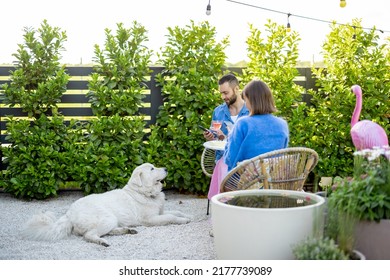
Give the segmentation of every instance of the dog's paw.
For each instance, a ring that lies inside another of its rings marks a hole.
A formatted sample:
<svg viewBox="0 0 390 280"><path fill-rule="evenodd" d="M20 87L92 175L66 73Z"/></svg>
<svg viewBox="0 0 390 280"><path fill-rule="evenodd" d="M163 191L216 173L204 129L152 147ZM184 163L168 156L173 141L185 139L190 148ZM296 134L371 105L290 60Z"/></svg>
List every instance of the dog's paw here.
<svg viewBox="0 0 390 280"><path fill-rule="evenodd" d="M98 244L104 246L105 247L109 247L110 245L106 240L102 239L100 240L99 240Z"/></svg>
<svg viewBox="0 0 390 280"><path fill-rule="evenodd" d="M128 228L127 229L127 234L138 234L138 231L134 229Z"/></svg>

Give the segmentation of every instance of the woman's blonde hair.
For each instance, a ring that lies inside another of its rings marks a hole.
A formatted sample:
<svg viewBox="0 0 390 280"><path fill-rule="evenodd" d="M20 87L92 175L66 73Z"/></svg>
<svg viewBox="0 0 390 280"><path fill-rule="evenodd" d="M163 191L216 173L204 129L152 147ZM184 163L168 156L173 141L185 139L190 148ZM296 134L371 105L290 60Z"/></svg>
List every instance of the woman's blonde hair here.
<svg viewBox="0 0 390 280"><path fill-rule="evenodd" d="M250 111L250 115L256 115L269 114L273 113L277 111L272 93L270 89L267 84L260 80L253 80L247 84L244 88L242 92L243 97L249 100L250 105L251 109Z"/></svg>

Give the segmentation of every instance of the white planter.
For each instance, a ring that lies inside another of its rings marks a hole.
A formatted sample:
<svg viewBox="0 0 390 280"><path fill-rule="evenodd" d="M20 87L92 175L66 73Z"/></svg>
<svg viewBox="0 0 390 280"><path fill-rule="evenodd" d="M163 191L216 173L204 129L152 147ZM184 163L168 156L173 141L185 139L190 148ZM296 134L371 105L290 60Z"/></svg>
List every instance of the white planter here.
<svg viewBox="0 0 390 280"><path fill-rule="evenodd" d="M215 245L218 259L263 259L274 260L278 259L282 260L293 259L292 246L304 239L308 237L317 236L322 237L323 233L324 219L324 198L314 194L296 191L274 190L247 190L243 191L236 191L221 193L213 197L211 201L211 215ZM233 197L241 197L246 195L257 196L277 196L298 198L304 200L311 200L314 204L299 207L279 208L252 208L225 204L224 201Z"/></svg>

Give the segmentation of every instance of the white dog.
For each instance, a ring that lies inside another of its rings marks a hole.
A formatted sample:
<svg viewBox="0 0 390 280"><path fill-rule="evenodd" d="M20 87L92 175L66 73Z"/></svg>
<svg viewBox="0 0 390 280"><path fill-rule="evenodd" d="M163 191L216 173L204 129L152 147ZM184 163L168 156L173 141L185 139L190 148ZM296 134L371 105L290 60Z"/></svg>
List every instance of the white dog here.
<svg viewBox="0 0 390 280"><path fill-rule="evenodd" d="M28 238L38 240L55 240L65 238L71 234L82 235L87 241L103 245L104 246L109 246L108 242L101 237L105 235L110 235L133 234L138 232L128 227L141 226L160 226L170 224L184 224L190 222L190 218L184 214L178 211L163 211L165 196L162 191L162 185L161 181L166 177L167 173L166 168L157 168L148 162L137 167L133 172L130 179L123 189L118 189L99 194L92 194L79 199L72 204L66 214L57 220L51 212L33 216L31 220L27 222L23 235Z"/></svg>

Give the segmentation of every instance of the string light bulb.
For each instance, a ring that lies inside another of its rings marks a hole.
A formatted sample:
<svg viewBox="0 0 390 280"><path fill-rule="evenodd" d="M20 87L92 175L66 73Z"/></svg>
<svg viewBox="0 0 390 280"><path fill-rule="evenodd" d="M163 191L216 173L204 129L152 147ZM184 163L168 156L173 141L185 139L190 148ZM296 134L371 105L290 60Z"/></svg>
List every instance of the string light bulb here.
<svg viewBox="0 0 390 280"><path fill-rule="evenodd" d="M210 0L209 1L209 2L206 9L206 15L210 15L211 13L211 9Z"/></svg>
<svg viewBox="0 0 390 280"><path fill-rule="evenodd" d="M289 13L287 15L287 22L286 31L289 32L291 31L291 26L289 21L289 17L292 15Z"/></svg>
<svg viewBox="0 0 390 280"><path fill-rule="evenodd" d="M346 0L340 0L340 7L343 8L345 7L347 3L346 4Z"/></svg>

